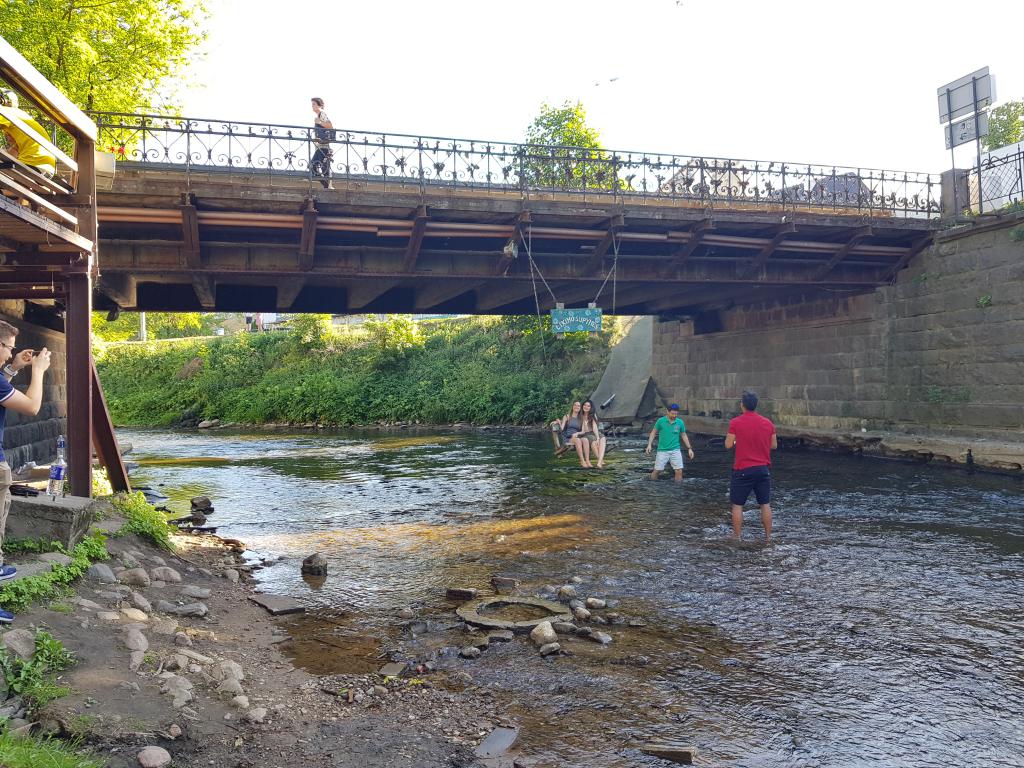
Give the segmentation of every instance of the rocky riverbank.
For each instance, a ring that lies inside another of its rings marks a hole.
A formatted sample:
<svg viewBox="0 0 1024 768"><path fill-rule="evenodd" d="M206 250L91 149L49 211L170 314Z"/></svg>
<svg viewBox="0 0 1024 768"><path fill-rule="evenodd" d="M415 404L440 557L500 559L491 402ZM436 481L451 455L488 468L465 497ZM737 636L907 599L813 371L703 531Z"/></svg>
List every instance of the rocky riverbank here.
<svg viewBox="0 0 1024 768"><path fill-rule="evenodd" d="M111 560L95 564L64 598L23 611L2 639L9 652L31 657L33 630L42 627L74 654L75 662L57 681L71 692L33 713L14 695L1 705L13 726L36 735L48 733L76 740L112 768L227 766L234 768L388 767L462 766L527 764L507 756L479 761L473 750L500 726L512 726L486 691L475 688L469 676L412 669L357 676L315 676L292 665L279 649L289 637L274 618L253 602L252 566L243 562L238 550L213 536L174 536L175 552L159 551L137 536L111 537L107 543ZM105 520L107 530L118 530L120 520Z"/></svg>

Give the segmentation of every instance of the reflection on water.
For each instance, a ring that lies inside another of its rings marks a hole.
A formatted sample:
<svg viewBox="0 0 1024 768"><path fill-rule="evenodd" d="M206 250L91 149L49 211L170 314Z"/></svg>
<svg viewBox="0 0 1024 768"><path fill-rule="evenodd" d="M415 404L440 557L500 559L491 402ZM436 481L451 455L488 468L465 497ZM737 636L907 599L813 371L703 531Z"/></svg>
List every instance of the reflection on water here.
<svg viewBox="0 0 1024 768"><path fill-rule="evenodd" d="M491 574L515 575L531 591L580 576L579 594L608 597L615 611L646 626L601 626L616 638L608 649L581 638L564 642L574 656L544 661L522 641L492 647L476 662L448 661L499 692L525 726L522 745L558 766L659 765L633 748L647 738L671 738L698 745L701 764L721 766L929 766L946 763L1018 767L1024 750L1024 601L1024 495L1018 479L827 455L782 453L776 463L776 543L761 546L757 514L750 515L743 546L727 541L726 457L720 448L699 449L684 484L645 482L639 442L610 453L606 472L580 471L568 459L552 460L547 435L291 435L175 434L125 430L142 464L137 481L163 486L180 510L198 492L213 498L220 531L285 560L258 575L266 591L293 594L320 608L317 615L290 620L290 653L315 672L370 671L392 649L414 658L465 641L443 592L446 586L475 587L488 594ZM302 580L297 564L315 549L329 555L331 574L322 584ZM419 614L412 626L398 626L397 609L412 606Z"/></svg>

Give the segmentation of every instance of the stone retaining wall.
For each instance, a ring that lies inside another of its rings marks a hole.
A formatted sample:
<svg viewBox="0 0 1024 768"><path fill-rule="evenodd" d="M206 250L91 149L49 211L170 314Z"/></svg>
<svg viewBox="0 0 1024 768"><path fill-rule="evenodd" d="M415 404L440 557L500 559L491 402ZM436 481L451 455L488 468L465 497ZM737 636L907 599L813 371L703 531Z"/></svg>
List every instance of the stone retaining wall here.
<svg viewBox="0 0 1024 768"><path fill-rule="evenodd" d="M743 307L721 312L721 332L695 335L692 321L659 321L654 334L653 372L660 390L695 415L735 415L739 394L747 387L760 393L764 413L784 425L835 430L883 429L1024 442L1024 243L1011 236L1011 227L1024 225L1024 216L984 231L945 233L898 275L895 284L869 293Z"/></svg>
<svg viewBox="0 0 1024 768"><path fill-rule="evenodd" d="M56 456L56 443L58 435L66 433L65 334L24 321L24 302L0 301L0 318L18 328L17 345L19 349L27 347L37 349L44 346L53 352L51 366L45 377L42 406L37 417L26 417L11 411L7 411L3 447L7 462L15 468L31 460L41 464L50 462ZM27 369L12 381L17 389L24 391L30 382L30 373Z"/></svg>

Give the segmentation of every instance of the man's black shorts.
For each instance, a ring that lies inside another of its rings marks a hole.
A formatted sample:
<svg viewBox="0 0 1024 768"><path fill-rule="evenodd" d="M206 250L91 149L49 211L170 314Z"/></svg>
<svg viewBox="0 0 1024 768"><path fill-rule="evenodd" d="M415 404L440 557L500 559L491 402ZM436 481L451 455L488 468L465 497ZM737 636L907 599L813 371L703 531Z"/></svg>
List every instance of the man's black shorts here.
<svg viewBox="0 0 1024 768"><path fill-rule="evenodd" d="M756 466L733 471L730 486L730 499L732 504L741 506L746 503L752 490L759 505L769 504L771 500L771 481L770 470L768 466Z"/></svg>

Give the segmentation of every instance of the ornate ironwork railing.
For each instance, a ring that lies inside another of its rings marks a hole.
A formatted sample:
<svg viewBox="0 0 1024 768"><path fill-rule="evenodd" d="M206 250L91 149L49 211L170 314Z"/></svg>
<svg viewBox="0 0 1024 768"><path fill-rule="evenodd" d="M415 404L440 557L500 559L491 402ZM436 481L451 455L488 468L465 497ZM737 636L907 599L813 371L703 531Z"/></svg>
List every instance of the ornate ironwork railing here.
<svg viewBox="0 0 1024 768"><path fill-rule="evenodd" d="M405 185L462 187L527 195L532 192L580 194L589 197L673 199L713 207L773 207L818 209L838 212L913 217L939 216L940 177L925 173L670 154L591 149L369 132L337 129L331 144L333 178L378 181ZM208 171L221 170L311 176L316 144L312 127L112 113L92 113L101 134L97 147L116 153L121 161Z"/></svg>
<svg viewBox="0 0 1024 768"><path fill-rule="evenodd" d="M992 213L1011 206L1024 204L1024 144L990 152L981 162L980 175L976 166L968 172L968 178L970 206L972 210Z"/></svg>

